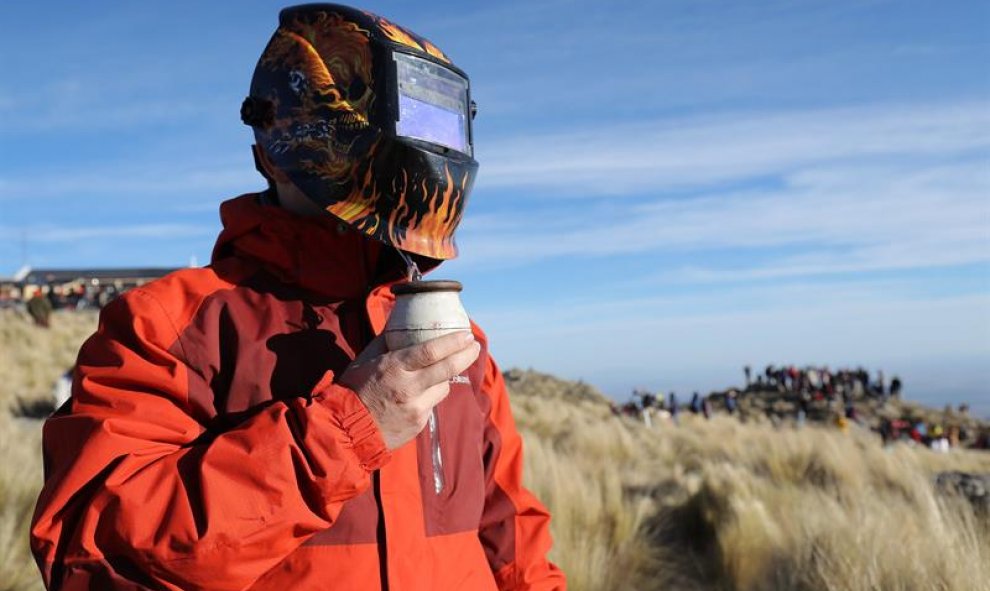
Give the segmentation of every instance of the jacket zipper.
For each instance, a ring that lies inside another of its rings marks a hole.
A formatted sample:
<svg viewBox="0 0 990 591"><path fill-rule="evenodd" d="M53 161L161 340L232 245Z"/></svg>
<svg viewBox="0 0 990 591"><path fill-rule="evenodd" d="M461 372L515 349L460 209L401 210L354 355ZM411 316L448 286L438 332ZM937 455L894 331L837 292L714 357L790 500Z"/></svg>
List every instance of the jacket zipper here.
<svg viewBox="0 0 990 591"><path fill-rule="evenodd" d="M381 491L381 470L375 470L372 475L373 493L378 512L378 522L376 530L376 540L378 549L379 563L380 586L383 591L389 591L387 537L385 515ZM372 324L368 307L369 298L374 288L369 285L365 291L360 307L364 322L361 323L363 342L362 346L366 347L375 337L375 331ZM362 248L362 267L365 273L369 273L366 254ZM370 284L370 275L366 275L365 280L366 284Z"/></svg>
<svg viewBox="0 0 990 591"><path fill-rule="evenodd" d="M380 475L380 470L375 470L372 475L374 496L378 510L379 516L376 535L379 557L379 566L381 586L382 591L388 591L389 587L387 563L388 565L387 552L385 518L381 494Z"/></svg>

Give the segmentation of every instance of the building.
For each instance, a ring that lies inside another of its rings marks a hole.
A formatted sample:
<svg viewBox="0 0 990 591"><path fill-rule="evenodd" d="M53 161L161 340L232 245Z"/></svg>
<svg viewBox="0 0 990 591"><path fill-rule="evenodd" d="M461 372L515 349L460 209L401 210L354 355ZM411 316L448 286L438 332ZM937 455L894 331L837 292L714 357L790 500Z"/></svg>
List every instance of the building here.
<svg viewBox="0 0 990 591"><path fill-rule="evenodd" d="M100 307L119 293L161 277L178 269L175 268L102 268L80 269L36 268L25 266L10 278L0 278L0 303L12 303L27 300L34 292L39 290L51 300L56 307Z"/></svg>

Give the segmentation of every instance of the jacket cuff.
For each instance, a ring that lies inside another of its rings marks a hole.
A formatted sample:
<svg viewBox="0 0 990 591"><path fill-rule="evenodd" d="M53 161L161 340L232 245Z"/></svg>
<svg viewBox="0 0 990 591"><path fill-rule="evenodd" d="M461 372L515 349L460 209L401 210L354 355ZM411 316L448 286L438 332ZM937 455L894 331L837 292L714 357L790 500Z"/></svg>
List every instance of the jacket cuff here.
<svg viewBox="0 0 990 591"><path fill-rule="evenodd" d="M333 371L328 371L314 389L312 397L314 401L330 411L333 420L342 433L349 439L351 449L358 459L362 468L370 473L380 468L388 462L391 456L383 437L368 409L354 391L341 385L333 383Z"/></svg>

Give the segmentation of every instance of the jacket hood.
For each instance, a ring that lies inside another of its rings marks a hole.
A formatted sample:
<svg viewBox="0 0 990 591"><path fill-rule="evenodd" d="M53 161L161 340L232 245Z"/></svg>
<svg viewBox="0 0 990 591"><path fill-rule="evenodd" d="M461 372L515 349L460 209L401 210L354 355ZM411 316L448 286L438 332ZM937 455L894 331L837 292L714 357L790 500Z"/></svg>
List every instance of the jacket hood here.
<svg viewBox="0 0 990 591"><path fill-rule="evenodd" d="M247 194L221 203L220 212L223 229L218 238L212 254L212 264L232 256L253 261L286 283L323 296L343 298L365 297L373 287L400 280L407 274L405 264L394 248L364 235L332 216L300 216L271 203L266 194ZM416 255L412 255L423 274L439 266L442 261Z"/></svg>

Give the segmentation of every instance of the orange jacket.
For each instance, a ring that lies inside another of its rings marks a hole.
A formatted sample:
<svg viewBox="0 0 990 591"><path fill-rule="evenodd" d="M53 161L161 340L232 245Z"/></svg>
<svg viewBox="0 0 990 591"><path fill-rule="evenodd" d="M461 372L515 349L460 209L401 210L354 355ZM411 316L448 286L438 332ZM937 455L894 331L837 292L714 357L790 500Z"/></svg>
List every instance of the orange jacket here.
<svg viewBox="0 0 990 591"><path fill-rule="evenodd" d="M49 589L98 589L241 590L373 589L412 590L565 589L564 575L545 558L550 545L548 511L521 485L522 449L500 373L488 353L484 334L474 327L483 352L438 407L445 487L435 493L429 436L425 433L390 454L372 418L354 392L335 383L334 378L382 328L394 303L387 284L401 276L394 252L328 219L301 219L250 194L222 204L223 229L210 268L183 270L125 294L103 309L98 330L80 349L71 400L44 427L45 483L33 518L32 548Z"/></svg>

